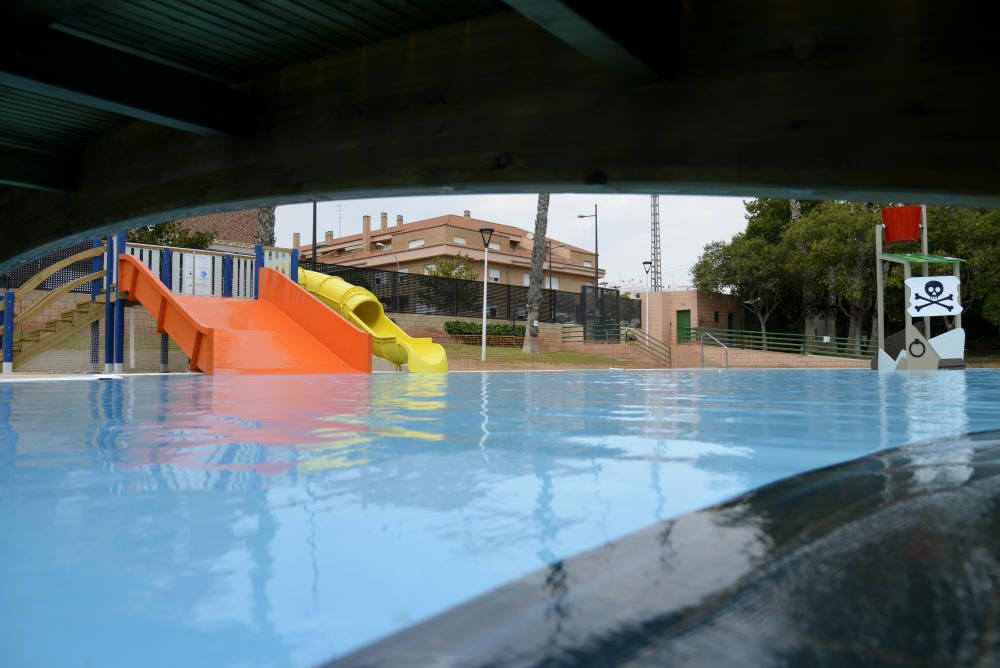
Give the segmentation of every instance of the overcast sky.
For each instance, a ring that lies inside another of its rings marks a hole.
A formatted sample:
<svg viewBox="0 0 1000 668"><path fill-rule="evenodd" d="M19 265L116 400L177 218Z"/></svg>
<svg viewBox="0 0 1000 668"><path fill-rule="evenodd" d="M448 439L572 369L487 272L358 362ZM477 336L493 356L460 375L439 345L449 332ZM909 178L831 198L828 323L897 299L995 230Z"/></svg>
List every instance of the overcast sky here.
<svg viewBox="0 0 1000 668"><path fill-rule="evenodd" d="M599 259L611 285L646 281L642 263L650 255L650 197L646 195L588 195L556 194L551 197L548 224L548 236L588 249L593 249L594 237L593 219L577 219L577 214L591 214L597 204ZM453 195L320 202L318 206L318 236L322 241L325 230L332 230L336 236L360 233L362 216L371 214L376 229L380 212L388 212L391 226L399 213L409 222L450 213L460 215L469 208L472 217L533 230L537 195ZM660 195L660 212L663 280L668 285L688 285L690 267L697 259L707 242L726 239L745 228L743 198ZM301 232L303 245L311 243L311 204L279 206L276 213L276 241L278 246L290 246L293 232ZM338 232L338 210L343 217Z"/></svg>

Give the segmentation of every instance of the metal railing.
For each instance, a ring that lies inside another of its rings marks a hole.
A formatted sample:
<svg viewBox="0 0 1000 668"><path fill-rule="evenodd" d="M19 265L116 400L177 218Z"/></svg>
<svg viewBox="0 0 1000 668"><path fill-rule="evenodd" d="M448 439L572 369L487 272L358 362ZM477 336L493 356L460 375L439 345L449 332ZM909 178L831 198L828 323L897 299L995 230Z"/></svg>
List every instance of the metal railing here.
<svg viewBox="0 0 1000 668"><path fill-rule="evenodd" d="M622 329L622 338L627 342L633 343L638 347L642 349L657 360L662 362L669 367L671 362L670 347L663 342L649 335L642 330L631 326L624 326Z"/></svg>
<svg viewBox="0 0 1000 668"><path fill-rule="evenodd" d="M678 341L682 343L689 342L697 342L703 334L710 334L714 339L730 348L735 349L857 359L870 359L877 350L877 341L853 338L782 333L763 333L753 330L736 330L716 328L692 327L678 331Z"/></svg>
<svg viewBox="0 0 1000 668"><path fill-rule="evenodd" d="M377 296L386 313L396 313L447 316L461 318L477 318L481 316L483 303L483 283L479 281L397 272L386 269L331 264L306 260L299 263L302 268L340 277L347 282L363 287ZM583 293L543 289L538 319L542 323L580 324L591 321L598 310L592 292ZM488 318L513 322L526 322L528 287L497 283L488 283L486 300ZM600 288L601 312L614 315L614 322L623 321L635 326L641 325L641 300L622 297L617 289Z"/></svg>
<svg viewBox="0 0 1000 668"><path fill-rule="evenodd" d="M594 324L585 325L563 326L561 337L562 341L572 343L587 343L600 345L607 344L622 344L630 346L643 353L665 367L671 367L671 354L670 347L663 342L647 334L642 330L627 324L611 323Z"/></svg>
<svg viewBox="0 0 1000 668"><path fill-rule="evenodd" d="M725 368L729 369L728 354L729 348L710 333L704 332L700 336L701 350L701 367L705 368L705 339L707 338L712 340L719 346L723 348L724 352Z"/></svg>

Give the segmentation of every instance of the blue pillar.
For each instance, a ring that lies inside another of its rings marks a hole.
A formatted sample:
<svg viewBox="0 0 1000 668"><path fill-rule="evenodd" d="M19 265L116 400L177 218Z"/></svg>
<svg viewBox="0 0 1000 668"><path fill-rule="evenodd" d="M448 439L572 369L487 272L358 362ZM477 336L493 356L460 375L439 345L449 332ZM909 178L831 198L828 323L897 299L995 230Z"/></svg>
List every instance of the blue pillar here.
<svg viewBox="0 0 1000 668"><path fill-rule="evenodd" d="M105 328L105 373L109 373L113 370L114 334L114 304L112 300L112 295L115 277L116 264L114 254L114 237L107 236L105 290L105 316L104 320Z"/></svg>
<svg viewBox="0 0 1000 668"><path fill-rule="evenodd" d="M171 289L172 279L172 255L169 248L161 248L160 269L160 280L166 286L168 290ZM169 337L165 332L161 332L160 337L160 369L161 373L167 372L169 368Z"/></svg>
<svg viewBox="0 0 1000 668"><path fill-rule="evenodd" d="M13 371L13 356L14 316L14 292L11 290L6 290L4 294L3 328L2 347L2 369L3 373L9 373Z"/></svg>
<svg viewBox="0 0 1000 668"><path fill-rule="evenodd" d="M222 262L222 297L233 297L233 271L234 261L233 257L229 255L224 255Z"/></svg>
<svg viewBox="0 0 1000 668"><path fill-rule="evenodd" d="M264 267L264 260L263 245L259 243L255 245L255 261L254 278L253 295L255 299L258 298L258 291L259 275L260 269Z"/></svg>
<svg viewBox="0 0 1000 668"><path fill-rule="evenodd" d="M299 256L299 249L293 249L291 253L290 278L293 282L298 283L299 277L298 278Z"/></svg>
<svg viewBox="0 0 1000 668"><path fill-rule="evenodd" d="M124 352L124 303L121 293L120 276L118 270L118 259L116 255L115 261L116 271L116 290L115 323L115 351L114 356L115 372L123 372ZM126 234L123 232L117 235L116 244L116 251L117 255L125 254Z"/></svg>
<svg viewBox="0 0 1000 668"><path fill-rule="evenodd" d="M97 367L100 362L99 351L99 345L100 327L99 323L96 319L90 326L90 360L93 370L97 371ZM101 283L100 279L95 279L91 284L91 301L96 301L101 289ZM100 271L102 266L102 257L99 255L91 259L91 272L95 273ZM101 240L97 238L92 241L92 248L98 248L101 246Z"/></svg>

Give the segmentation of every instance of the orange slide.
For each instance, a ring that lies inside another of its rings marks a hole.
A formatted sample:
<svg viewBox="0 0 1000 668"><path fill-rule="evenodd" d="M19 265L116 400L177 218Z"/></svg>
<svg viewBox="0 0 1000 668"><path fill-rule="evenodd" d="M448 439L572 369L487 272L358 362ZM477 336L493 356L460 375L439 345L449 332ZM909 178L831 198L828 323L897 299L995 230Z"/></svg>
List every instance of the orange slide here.
<svg viewBox="0 0 1000 668"><path fill-rule="evenodd" d="M158 331L167 333L189 357L191 369L207 373L288 374L371 373L372 344L370 335L360 330L280 273L271 269L261 269L258 278L258 300L179 295L174 294L142 263L131 255L119 255L120 287L129 300L141 303L156 319Z"/></svg>

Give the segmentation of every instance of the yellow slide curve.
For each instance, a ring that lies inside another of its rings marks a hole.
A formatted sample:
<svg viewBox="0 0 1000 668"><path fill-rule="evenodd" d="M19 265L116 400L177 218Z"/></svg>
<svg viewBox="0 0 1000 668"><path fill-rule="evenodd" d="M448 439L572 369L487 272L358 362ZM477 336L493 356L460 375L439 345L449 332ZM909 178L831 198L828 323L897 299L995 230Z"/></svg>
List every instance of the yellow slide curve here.
<svg viewBox="0 0 1000 668"><path fill-rule="evenodd" d="M429 338L412 338L385 316L381 303L374 294L364 288L353 285L336 276L331 276L299 268L298 284L335 311L372 336L372 350L374 354L399 366L406 363L411 372L426 373L444 373L448 371L447 358L444 349Z"/></svg>

